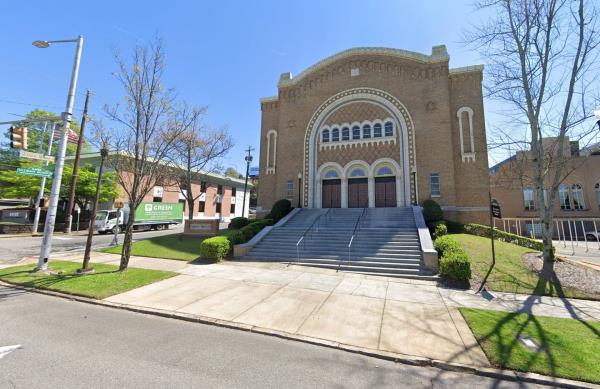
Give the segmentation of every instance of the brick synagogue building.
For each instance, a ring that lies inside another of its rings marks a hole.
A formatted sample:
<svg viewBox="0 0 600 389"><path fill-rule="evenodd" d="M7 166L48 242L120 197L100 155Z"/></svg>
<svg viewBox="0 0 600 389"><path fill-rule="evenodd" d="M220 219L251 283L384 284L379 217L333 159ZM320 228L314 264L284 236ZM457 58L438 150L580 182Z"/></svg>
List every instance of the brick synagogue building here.
<svg viewBox="0 0 600 389"><path fill-rule="evenodd" d="M482 65L450 69L446 46L434 46L430 55L389 48L353 48L326 58L293 77L291 73L283 73L279 79L277 96L260 99L262 115L258 212L266 212L277 199L288 198L295 207L299 204L305 208L350 208L405 207L432 198L441 205L447 218L465 222L486 222L488 218L488 198L489 182L482 88Z"/></svg>

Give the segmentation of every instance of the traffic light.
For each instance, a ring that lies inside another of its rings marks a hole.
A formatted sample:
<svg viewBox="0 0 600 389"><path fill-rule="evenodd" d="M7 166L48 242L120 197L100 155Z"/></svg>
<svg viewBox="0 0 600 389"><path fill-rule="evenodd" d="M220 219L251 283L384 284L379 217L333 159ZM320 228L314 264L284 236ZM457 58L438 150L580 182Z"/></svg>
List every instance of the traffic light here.
<svg viewBox="0 0 600 389"><path fill-rule="evenodd" d="M12 126L10 129L10 141L11 139L10 148L21 149L26 150L28 147L28 131L27 127L20 127Z"/></svg>

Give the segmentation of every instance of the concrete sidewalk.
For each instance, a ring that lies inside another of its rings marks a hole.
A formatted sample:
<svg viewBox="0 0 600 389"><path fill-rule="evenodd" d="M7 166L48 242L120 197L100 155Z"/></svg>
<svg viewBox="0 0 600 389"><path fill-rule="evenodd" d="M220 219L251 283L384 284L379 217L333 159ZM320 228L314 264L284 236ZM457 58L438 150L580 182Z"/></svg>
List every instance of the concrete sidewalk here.
<svg viewBox="0 0 600 389"><path fill-rule="evenodd" d="M447 307L433 282L381 279L359 275L317 271L311 268L274 264L227 262L222 264L191 265L179 271L182 275L106 299L107 301L196 315L279 331L378 351L389 352L478 366L489 366L488 361L456 307Z"/></svg>
<svg viewBox="0 0 600 389"><path fill-rule="evenodd" d="M343 273L332 270L276 263L228 261L216 264L189 264L183 261L138 257L131 257L130 266L178 272L178 276L105 299L110 302L220 320L260 329L273 330L301 337L334 342L384 353L388 352L477 366L490 366L459 311L459 306L589 320L600 320L600 302L502 293L478 295L471 291L444 288L431 281L414 280ZM92 263L118 264L119 255L93 252ZM59 258L63 260L80 260L81 254Z"/></svg>

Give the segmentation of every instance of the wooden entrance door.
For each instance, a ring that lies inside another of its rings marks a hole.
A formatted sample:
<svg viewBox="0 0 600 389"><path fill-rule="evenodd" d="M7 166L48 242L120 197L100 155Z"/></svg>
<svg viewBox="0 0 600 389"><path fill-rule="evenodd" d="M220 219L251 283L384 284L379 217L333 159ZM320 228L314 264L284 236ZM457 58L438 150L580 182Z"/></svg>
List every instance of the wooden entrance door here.
<svg viewBox="0 0 600 389"><path fill-rule="evenodd" d="M341 208L341 180L337 179L330 180L322 180L322 208Z"/></svg>
<svg viewBox="0 0 600 389"><path fill-rule="evenodd" d="M369 206L368 195L368 178L355 178L353 179L348 179L348 208L366 208Z"/></svg>
<svg viewBox="0 0 600 389"><path fill-rule="evenodd" d="M397 207L396 198L396 181L395 177L379 177L375 179L375 207Z"/></svg>

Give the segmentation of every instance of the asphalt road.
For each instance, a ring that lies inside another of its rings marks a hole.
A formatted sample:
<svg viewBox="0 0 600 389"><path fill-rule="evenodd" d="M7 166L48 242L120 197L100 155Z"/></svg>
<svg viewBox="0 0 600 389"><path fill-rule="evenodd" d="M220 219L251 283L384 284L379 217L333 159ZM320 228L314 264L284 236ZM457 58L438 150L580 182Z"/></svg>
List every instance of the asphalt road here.
<svg viewBox="0 0 600 389"><path fill-rule="evenodd" d="M0 237L0 264L8 264L16 262L23 257L39 255L42 237L38 236L23 235L14 237ZM82 235L74 233L73 235L67 235L57 231L54 235L52 243L52 253L75 251L85 249L87 235ZM158 231L134 232L134 240L146 239L157 236L170 234L183 231L183 227L179 225L166 230ZM93 248L107 247L113 239L113 234L103 235L96 234L93 238ZM123 240L122 232L119 236L119 243Z"/></svg>
<svg viewBox="0 0 600 389"><path fill-rule="evenodd" d="M409 388L486 388L538 387L431 368L403 365L318 346L235 330L135 313L26 292L0 286L0 388L192 388L375 388L380 387ZM22 346L11 351L6 346Z"/></svg>

